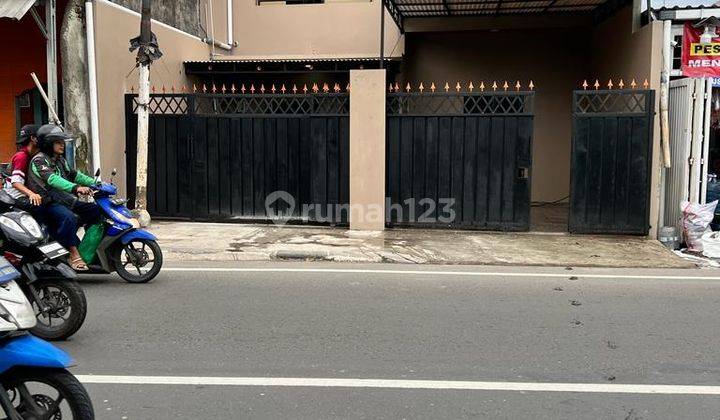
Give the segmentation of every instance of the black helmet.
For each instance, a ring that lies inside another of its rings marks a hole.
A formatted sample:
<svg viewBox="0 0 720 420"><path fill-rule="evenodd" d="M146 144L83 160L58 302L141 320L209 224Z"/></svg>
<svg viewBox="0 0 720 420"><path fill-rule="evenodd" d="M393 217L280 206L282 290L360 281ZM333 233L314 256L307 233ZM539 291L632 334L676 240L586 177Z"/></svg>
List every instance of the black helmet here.
<svg viewBox="0 0 720 420"><path fill-rule="evenodd" d="M41 151L46 154L53 154L53 146L54 142L60 140L64 141L68 139L72 139L71 135L63 131L62 128L56 125L47 124L40 127L37 131L38 144Z"/></svg>

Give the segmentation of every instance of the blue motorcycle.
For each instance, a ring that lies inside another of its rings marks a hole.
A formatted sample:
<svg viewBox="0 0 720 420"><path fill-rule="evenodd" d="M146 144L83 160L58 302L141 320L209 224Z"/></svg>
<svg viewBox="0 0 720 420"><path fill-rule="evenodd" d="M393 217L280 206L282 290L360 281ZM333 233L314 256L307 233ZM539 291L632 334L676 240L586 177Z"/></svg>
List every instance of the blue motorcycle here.
<svg viewBox="0 0 720 420"><path fill-rule="evenodd" d="M89 273L110 273L115 272L126 281L132 283L147 283L156 277L161 269L163 261L162 252L157 242L157 238L145 229L149 224L151 220L137 220L126 206L127 199L114 198L118 189L112 183L99 183L93 187L95 202L101 209L105 217L104 235L97 248L96 255L96 262L89 264ZM100 177L97 171L96 178ZM113 171L113 177L117 172Z"/></svg>
<svg viewBox="0 0 720 420"><path fill-rule="evenodd" d="M73 364L71 357L61 350L46 342L25 332L35 326L36 318L32 307L15 281L21 274L4 258L0 257L0 407L4 413L4 420L72 419L77 420L94 420L94 413L92 403L87 392L80 382L66 369Z"/></svg>

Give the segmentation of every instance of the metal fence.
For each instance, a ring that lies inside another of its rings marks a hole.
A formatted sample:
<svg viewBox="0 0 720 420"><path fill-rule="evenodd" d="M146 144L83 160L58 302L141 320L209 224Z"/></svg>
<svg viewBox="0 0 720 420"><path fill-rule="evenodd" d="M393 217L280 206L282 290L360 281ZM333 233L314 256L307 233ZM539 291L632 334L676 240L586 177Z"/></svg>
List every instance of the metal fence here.
<svg viewBox="0 0 720 420"><path fill-rule="evenodd" d="M654 90L621 89L617 90L580 90L573 93L573 121L571 171L570 232L575 233L635 234L646 235L649 229L649 202L654 106Z"/></svg>
<svg viewBox="0 0 720 420"><path fill-rule="evenodd" d="M148 209L154 216L198 220L242 220L265 221L280 219L287 222L328 223L332 224L347 223L347 214L337 209L349 201L349 97L348 93L257 94L237 93L152 94L149 146ZM127 147L127 180L129 191L134 191L136 142L137 104L135 95L126 95Z"/></svg>
<svg viewBox="0 0 720 420"><path fill-rule="evenodd" d="M387 222L391 226L415 226L528 231L530 220L530 179L531 175L534 91L501 91L475 92L392 92L387 95L387 162L386 189L390 199Z"/></svg>

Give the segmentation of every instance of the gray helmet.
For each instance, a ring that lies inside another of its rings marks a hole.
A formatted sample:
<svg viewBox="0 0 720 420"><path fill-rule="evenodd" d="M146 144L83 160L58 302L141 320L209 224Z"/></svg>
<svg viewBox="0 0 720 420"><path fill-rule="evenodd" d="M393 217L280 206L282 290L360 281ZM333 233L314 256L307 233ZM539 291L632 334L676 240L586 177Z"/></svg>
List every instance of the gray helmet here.
<svg viewBox="0 0 720 420"><path fill-rule="evenodd" d="M37 135L39 147L42 152L48 154L52 154L53 143L58 140L64 141L73 137L70 134L63 131L62 128L56 125L47 124L40 127L37 131Z"/></svg>

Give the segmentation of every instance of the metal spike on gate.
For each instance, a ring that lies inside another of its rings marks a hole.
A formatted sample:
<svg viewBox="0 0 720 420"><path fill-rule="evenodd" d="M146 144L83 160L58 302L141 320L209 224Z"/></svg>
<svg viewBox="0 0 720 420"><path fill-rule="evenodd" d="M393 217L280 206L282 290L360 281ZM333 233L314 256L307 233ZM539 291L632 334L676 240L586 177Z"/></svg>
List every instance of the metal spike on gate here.
<svg viewBox="0 0 720 420"><path fill-rule="evenodd" d="M636 85L636 80L633 78L630 85L631 89L636 89L637 83Z"/></svg>
<svg viewBox="0 0 720 420"><path fill-rule="evenodd" d="M433 81L432 83L431 81L431 85L430 89L433 94L436 90L436 86Z"/></svg>
<svg viewBox="0 0 720 420"><path fill-rule="evenodd" d="M348 94L351 90L351 85L349 82L346 87L346 92L348 92Z"/></svg>
<svg viewBox="0 0 720 420"><path fill-rule="evenodd" d="M261 84L260 90L261 94L264 94L265 92L265 88L264 84L265 83Z"/></svg>
<svg viewBox="0 0 720 420"><path fill-rule="evenodd" d="M582 86L583 90L587 90L588 85L587 80L584 80L581 86Z"/></svg>
<svg viewBox="0 0 720 420"><path fill-rule="evenodd" d="M389 85L388 92L391 93L393 92L393 85L391 82Z"/></svg>
<svg viewBox="0 0 720 420"><path fill-rule="evenodd" d="M647 77L645 80L644 78L643 87L644 89L648 89L649 87L649 83Z"/></svg>
<svg viewBox="0 0 720 420"><path fill-rule="evenodd" d="M469 84L468 88L469 92L473 92L474 88L474 87L472 80Z"/></svg>
<svg viewBox="0 0 720 420"><path fill-rule="evenodd" d="M253 83L252 85L251 83L250 92L252 94L254 94L256 90Z"/></svg>
<svg viewBox="0 0 720 420"><path fill-rule="evenodd" d="M298 90L297 85L295 84L293 84L292 90L293 94L296 94Z"/></svg>
<svg viewBox="0 0 720 420"><path fill-rule="evenodd" d="M516 83L515 87L516 91L520 91L521 87L521 84L519 80Z"/></svg>
<svg viewBox="0 0 720 420"><path fill-rule="evenodd" d="M598 90L600 86L599 80L597 78L594 84L595 91L596 90Z"/></svg>
<svg viewBox="0 0 720 420"><path fill-rule="evenodd" d="M212 87L212 92L213 94L217 92L217 89L215 84L213 82Z"/></svg>
<svg viewBox="0 0 720 420"><path fill-rule="evenodd" d="M313 83L312 89L313 93L318 93L319 89L318 85L316 84L318 83Z"/></svg>
<svg viewBox="0 0 720 420"><path fill-rule="evenodd" d="M323 84L323 89L322 89L324 93L328 93L330 90L329 85L326 83Z"/></svg>
<svg viewBox="0 0 720 420"><path fill-rule="evenodd" d="M445 92L449 92L450 88L449 83L446 81L444 88Z"/></svg>
<svg viewBox="0 0 720 420"><path fill-rule="evenodd" d="M618 86L619 89L623 89L625 85L623 80L622 77L619 81Z"/></svg>
<svg viewBox="0 0 720 420"><path fill-rule="evenodd" d="M276 88L274 84L272 84L271 87L271 93L274 94L276 93Z"/></svg>
<svg viewBox="0 0 720 420"><path fill-rule="evenodd" d="M611 90L612 90L613 86L614 86L613 83L612 79L610 79L608 83L608 89Z"/></svg>
<svg viewBox="0 0 720 420"><path fill-rule="evenodd" d="M286 88L285 84L282 84L281 88L280 90L282 94L285 94L286 92Z"/></svg>
<svg viewBox="0 0 720 420"><path fill-rule="evenodd" d="M335 83L333 89L334 92L336 93L340 93L341 89L339 84L337 83Z"/></svg>
<svg viewBox="0 0 720 420"><path fill-rule="evenodd" d="M418 89L420 93L423 93L424 89L425 89L423 83L424 82L421 82Z"/></svg>
<svg viewBox="0 0 720 420"><path fill-rule="evenodd" d="M395 85L395 90L396 94L398 92L400 92L400 87L398 82L396 80Z"/></svg>
<svg viewBox="0 0 720 420"><path fill-rule="evenodd" d="M244 83L241 85L241 89L240 90L242 94L245 94L246 90L246 88L244 84Z"/></svg>
<svg viewBox="0 0 720 420"><path fill-rule="evenodd" d="M493 81L492 87L493 91L496 91L498 87L497 82L495 81Z"/></svg>
<svg viewBox="0 0 720 420"><path fill-rule="evenodd" d="M504 91L508 91L509 85L507 81L505 81L503 87Z"/></svg>
<svg viewBox="0 0 720 420"><path fill-rule="evenodd" d="M151 91L153 94L156 93L156 89L154 85L153 85L151 89Z"/></svg>
<svg viewBox="0 0 720 420"><path fill-rule="evenodd" d="M528 86L530 91L533 91L535 87L535 86L532 80L531 79Z"/></svg>
<svg viewBox="0 0 720 420"><path fill-rule="evenodd" d="M131 87L130 92L133 93L134 93L134 85L131 85Z"/></svg>
<svg viewBox="0 0 720 420"><path fill-rule="evenodd" d="M406 87L406 91L409 93L411 90L411 86L409 82L408 82Z"/></svg>
<svg viewBox="0 0 720 420"><path fill-rule="evenodd" d="M181 93L184 93L182 94L186 93L187 89L185 85L184 84L181 88Z"/></svg>
<svg viewBox="0 0 720 420"><path fill-rule="evenodd" d="M461 90L461 86L459 81L458 81L455 87L457 92L460 92Z"/></svg>
<svg viewBox="0 0 720 420"><path fill-rule="evenodd" d="M192 87L193 93L197 92L197 88L195 84L194 83Z"/></svg>
<svg viewBox="0 0 720 420"><path fill-rule="evenodd" d="M231 93L234 94L237 90L234 84L235 83L231 83Z"/></svg>
<svg viewBox="0 0 720 420"><path fill-rule="evenodd" d="M485 88L484 81L481 81L480 88L481 92L484 92Z"/></svg>
<svg viewBox="0 0 720 420"><path fill-rule="evenodd" d="M304 84L303 87L303 93L307 94L308 90L307 84Z"/></svg>
<svg viewBox="0 0 720 420"><path fill-rule="evenodd" d="M226 88L224 82L221 87L221 91L224 95L226 92Z"/></svg>

